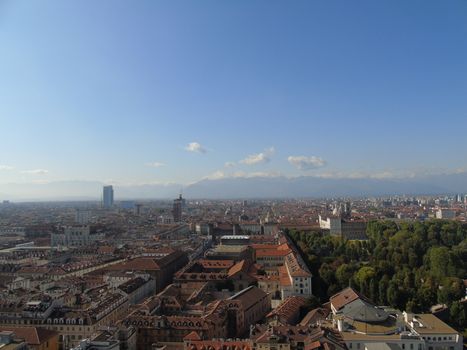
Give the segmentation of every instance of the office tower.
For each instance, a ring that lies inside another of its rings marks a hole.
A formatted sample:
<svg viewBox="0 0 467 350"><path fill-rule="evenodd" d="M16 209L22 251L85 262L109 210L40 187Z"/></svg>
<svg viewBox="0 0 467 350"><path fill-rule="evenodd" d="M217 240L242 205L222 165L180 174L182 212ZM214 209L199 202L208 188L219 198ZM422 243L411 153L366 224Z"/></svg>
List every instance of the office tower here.
<svg viewBox="0 0 467 350"><path fill-rule="evenodd" d="M103 189L103 207L106 208L110 208L113 206L114 198L114 193L113 188L110 184L110 186L104 186Z"/></svg>
<svg viewBox="0 0 467 350"><path fill-rule="evenodd" d="M179 197L180 198L175 199L173 203L173 211L172 211L174 222L176 222L177 223L182 221L182 210L184 202L184 198L183 200L181 193Z"/></svg>

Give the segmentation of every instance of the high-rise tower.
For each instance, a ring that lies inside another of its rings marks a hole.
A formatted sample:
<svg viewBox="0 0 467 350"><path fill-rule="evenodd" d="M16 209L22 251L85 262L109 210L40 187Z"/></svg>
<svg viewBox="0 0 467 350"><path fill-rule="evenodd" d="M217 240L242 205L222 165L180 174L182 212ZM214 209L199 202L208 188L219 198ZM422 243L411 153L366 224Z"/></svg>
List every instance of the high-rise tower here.
<svg viewBox="0 0 467 350"><path fill-rule="evenodd" d="M110 186L104 186L103 189L103 207L108 209L112 207L114 202L114 193L113 186L109 185Z"/></svg>
<svg viewBox="0 0 467 350"><path fill-rule="evenodd" d="M183 199L181 194L180 193L179 198L175 199L173 203L173 208L172 212L174 221L175 222L177 223L182 221L182 211L184 203L185 200Z"/></svg>

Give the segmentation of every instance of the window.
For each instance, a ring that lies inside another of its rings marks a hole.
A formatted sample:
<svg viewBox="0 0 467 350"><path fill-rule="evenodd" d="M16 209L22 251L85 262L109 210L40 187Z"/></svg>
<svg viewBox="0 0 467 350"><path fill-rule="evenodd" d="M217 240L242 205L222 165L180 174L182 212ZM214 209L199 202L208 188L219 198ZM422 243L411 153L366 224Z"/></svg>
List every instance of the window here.
<svg viewBox="0 0 467 350"><path fill-rule="evenodd" d="M360 349L360 343L357 343L357 349Z"/></svg>
<svg viewBox="0 0 467 350"><path fill-rule="evenodd" d="M352 349L352 343L350 343L349 346L350 349Z"/></svg>
<svg viewBox="0 0 467 350"><path fill-rule="evenodd" d="M405 349L405 344L402 344L402 349Z"/></svg>
<svg viewBox="0 0 467 350"><path fill-rule="evenodd" d="M413 343L410 344L410 349L413 350L414 346L413 347Z"/></svg>

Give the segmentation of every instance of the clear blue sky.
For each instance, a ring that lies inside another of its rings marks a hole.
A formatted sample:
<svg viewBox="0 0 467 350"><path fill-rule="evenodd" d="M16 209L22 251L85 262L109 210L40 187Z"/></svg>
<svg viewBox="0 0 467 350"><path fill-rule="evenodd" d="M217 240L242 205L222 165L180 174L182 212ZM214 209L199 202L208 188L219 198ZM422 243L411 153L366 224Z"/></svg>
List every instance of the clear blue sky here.
<svg viewBox="0 0 467 350"><path fill-rule="evenodd" d="M384 176L404 176L411 173L449 172L467 168L467 1L416 0L346 1L318 0L294 1L252 0L120 1L114 0L44 1L0 0L0 183L66 180L95 180L119 183L175 182L188 183L206 177L269 175Z"/></svg>

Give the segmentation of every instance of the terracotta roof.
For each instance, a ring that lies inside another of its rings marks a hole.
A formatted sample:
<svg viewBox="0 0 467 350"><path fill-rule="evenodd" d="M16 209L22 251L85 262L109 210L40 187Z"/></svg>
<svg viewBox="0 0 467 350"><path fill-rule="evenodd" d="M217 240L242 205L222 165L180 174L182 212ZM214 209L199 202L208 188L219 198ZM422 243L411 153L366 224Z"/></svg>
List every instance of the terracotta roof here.
<svg viewBox="0 0 467 350"><path fill-rule="evenodd" d="M321 343L320 341L316 341L312 342L306 345L306 349L308 350L309 348L310 350L313 349L320 348L322 344Z"/></svg>
<svg viewBox="0 0 467 350"><path fill-rule="evenodd" d="M241 302L243 304L244 310L247 310L255 304L259 300L267 296L267 293L255 286L251 286L239 292L228 299L229 300L237 300Z"/></svg>
<svg viewBox="0 0 467 350"><path fill-rule="evenodd" d="M303 342L305 345L305 350L311 350L317 348L319 348L318 343L324 348L328 350L342 350L346 349L345 343L343 342L342 338L338 332L334 330L319 327L297 326L269 326L263 325L255 325L251 337L251 339L257 343L270 343L272 335L280 338L279 342L290 342Z"/></svg>
<svg viewBox="0 0 467 350"><path fill-rule="evenodd" d="M281 286L288 286L292 285L289 275L285 266L280 266L278 269L279 273L280 283Z"/></svg>
<svg viewBox="0 0 467 350"><path fill-rule="evenodd" d="M288 268L290 275L294 277L311 277L311 273L309 272L308 268L301 259L298 254L299 253L292 252L286 256L285 262Z"/></svg>
<svg viewBox="0 0 467 350"><path fill-rule="evenodd" d="M241 260L229 269L228 274L229 277L231 277L240 272L242 272L240 271L246 272L248 268L248 265L245 260Z"/></svg>
<svg viewBox="0 0 467 350"><path fill-rule="evenodd" d="M190 341L189 346L185 349L190 350L252 350L251 342L248 340L225 340L221 339L219 340L208 340Z"/></svg>
<svg viewBox="0 0 467 350"><path fill-rule="evenodd" d="M5 327L0 327L0 331L13 331L18 338L23 338L27 344L31 345L38 345L42 344L46 341L55 336L58 336L58 332L37 327L13 327L3 326Z"/></svg>
<svg viewBox="0 0 467 350"><path fill-rule="evenodd" d="M256 252L256 257L267 257L271 256L280 257L286 256L291 251L281 250L277 249L257 249Z"/></svg>
<svg viewBox="0 0 467 350"><path fill-rule="evenodd" d="M183 338L184 340L197 341L201 340L201 338L197 332L195 331L193 331L191 332Z"/></svg>
<svg viewBox="0 0 467 350"><path fill-rule="evenodd" d="M306 303L306 298L299 296L290 296L283 301L278 305L276 309L275 309L267 315L268 318L277 316L281 318L286 323L290 324L297 320L299 316L300 312L300 308Z"/></svg>
<svg viewBox="0 0 467 350"><path fill-rule="evenodd" d="M113 265L106 268L106 269L111 270L141 271L154 270L160 270L159 264L152 258L139 257L131 260Z"/></svg>
<svg viewBox="0 0 467 350"><path fill-rule="evenodd" d="M307 313L303 319L301 320L300 325L305 326L312 324L314 324L319 321L322 320L326 319L330 312L331 311L325 308L316 308Z"/></svg>
<svg viewBox="0 0 467 350"><path fill-rule="evenodd" d="M234 265L234 261L232 260L213 260L202 259L198 260L198 263L204 267L202 268L211 268L224 269L232 267Z"/></svg>
<svg viewBox="0 0 467 350"><path fill-rule="evenodd" d="M278 245L272 244L251 244L251 247L256 250L257 249L277 249Z"/></svg>
<svg viewBox="0 0 467 350"><path fill-rule="evenodd" d="M330 298L330 301L332 305L337 311L344 307L346 305L357 299L361 298L359 294L354 290L350 287L349 287L334 295Z"/></svg>

